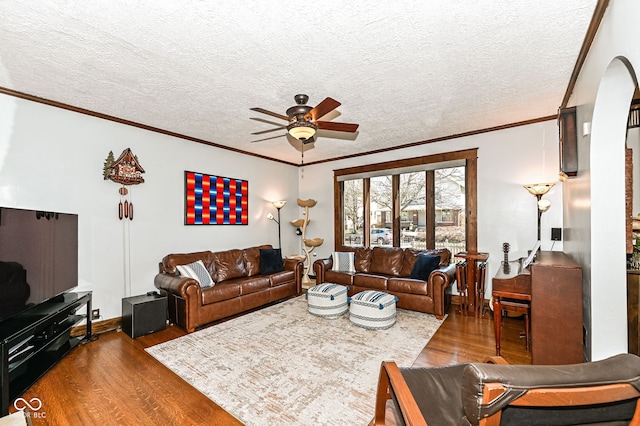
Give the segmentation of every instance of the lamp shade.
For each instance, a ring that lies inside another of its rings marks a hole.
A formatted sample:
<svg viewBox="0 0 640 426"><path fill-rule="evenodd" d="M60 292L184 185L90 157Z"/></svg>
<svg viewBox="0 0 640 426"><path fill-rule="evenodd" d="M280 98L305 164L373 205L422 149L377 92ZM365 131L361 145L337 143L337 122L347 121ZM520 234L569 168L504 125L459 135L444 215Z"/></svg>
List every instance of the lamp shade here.
<svg viewBox="0 0 640 426"><path fill-rule="evenodd" d="M537 196L541 196L547 193L555 184L556 183L539 183L535 184L531 184L525 185L524 186L532 195Z"/></svg>
<svg viewBox="0 0 640 426"><path fill-rule="evenodd" d="M272 202L273 206L277 209L282 209L280 208L284 207L287 202L286 200L282 200L278 201L274 201Z"/></svg>
<svg viewBox="0 0 640 426"><path fill-rule="evenodd" d="M548 200L546 199L542 199L538 201L538 208L541 212L545 212L546 211L550 208L551 204L552 203Z"/></svg>

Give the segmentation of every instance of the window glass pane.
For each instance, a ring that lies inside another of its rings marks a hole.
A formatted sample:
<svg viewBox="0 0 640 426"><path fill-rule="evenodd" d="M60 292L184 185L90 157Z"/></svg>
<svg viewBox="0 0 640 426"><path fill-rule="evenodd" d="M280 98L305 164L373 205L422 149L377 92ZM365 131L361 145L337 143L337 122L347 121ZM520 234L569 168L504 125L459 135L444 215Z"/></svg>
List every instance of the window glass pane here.
<svg viewBox="0 0 640 426"><path fill-rule="evenodd" d="M344 241L344 246L360 246L364 244L363 231L364 224L363 215L364 211L363 196L363 179L356 179L344 181L343 197Z"/></svg>
<svg viewBox="0 0 640 426"><path fill-rule="evenodd" d="M453 255L466 249L465 232L465 167L435 169L435 205L436 215L435 242L436 248L448 248Z"/></svg>
<svg viewBox="0 0 640 426"><path fill-rule="evenodd" d="M405 173L400 175L400 180L399 195L400 199L401 237L400 239L401 247L407 247L426 248L426 235L425 231L426 221L426 171L419 172Z"/></svg>
<svg viewBox="0 0 640 426"><path fill-rule="evenodd" d="M388 246L393 244L392 184L392 176L381 176L379 177L374 177L370 179L370 212L371 216L370 221L370 246Z"/></svg>

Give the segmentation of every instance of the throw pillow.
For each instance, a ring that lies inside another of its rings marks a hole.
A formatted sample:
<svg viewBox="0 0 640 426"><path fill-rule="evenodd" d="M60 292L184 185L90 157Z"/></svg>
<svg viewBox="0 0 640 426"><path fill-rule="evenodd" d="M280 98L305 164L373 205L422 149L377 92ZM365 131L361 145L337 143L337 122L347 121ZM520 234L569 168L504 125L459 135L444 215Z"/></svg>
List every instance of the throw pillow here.
<svg viewBox="0 0 640 426"><path fill-rule="evenodd" d="M260 249L260 273L263 275L267 275L283 271L284 267L280 249Z"/></svg>
<svg viewBox="0 0 640 426"><path fill-rule="evenodd" d="M354 252L332 252L333 263L332 270L341 272L350 273L355 273Z"/></svg>
<svg viewBox="0 0 640 426"><path fill-rule="evenodd" d="M411 273L410 278L422 280L427 281L432 271L436 270L439 266L440 260L440 256L436 256L424 254L420 254L417 258Z"/></svg>
<svg viewBox="0 0 640 426"><path fill-rule="evenodd" d="M200 283L201 288L206 288L211 287L215 284L212 279L206 268L201 260L197 261L187 265L177 265L176 268L181 276L189 277L194 279Z"/></svg>

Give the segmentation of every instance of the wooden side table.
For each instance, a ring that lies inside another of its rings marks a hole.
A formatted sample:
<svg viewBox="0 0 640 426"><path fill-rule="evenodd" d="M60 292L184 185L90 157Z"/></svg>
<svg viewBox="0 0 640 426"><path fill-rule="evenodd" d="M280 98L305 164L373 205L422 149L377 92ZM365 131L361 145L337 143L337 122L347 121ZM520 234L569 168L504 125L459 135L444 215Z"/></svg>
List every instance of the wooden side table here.
<svg viewBox="0 0 640 426"><path fill-rule="evenodd" d="M483 314L484 298L484 287L484 280L480 280L484 275L485 271L480 271L479 264L486 262L489 256L488 252L478 252L462 251L453 256L457 258L465 259L467 263L466 271L467 273L466 280L468 291L463 297L466 298L465 305L472 309L476 318L480 318ZM468 315L469 311L467 308L463 314ZM473 295L468 293L472 291Z"/></svg>

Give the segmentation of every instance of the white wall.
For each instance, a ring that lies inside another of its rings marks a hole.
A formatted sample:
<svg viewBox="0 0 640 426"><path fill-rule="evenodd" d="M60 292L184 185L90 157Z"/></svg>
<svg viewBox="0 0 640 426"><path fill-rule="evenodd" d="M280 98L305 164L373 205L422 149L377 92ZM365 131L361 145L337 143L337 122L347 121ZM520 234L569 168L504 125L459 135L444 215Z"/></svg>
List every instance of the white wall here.
<svg viewBox="0 0 640 426"><path fill-rule="evenodd" d="M583 265L585 300L586 349L588 359L597 360L627 350L626 311L626 275L624 259L624 197L623 179L624 169L621 162L625 136L624 125L637 76L633 70L640 70L640 49L637 43L637 22L640 15L640 3L636 0L611 0L576 84L569 104L578 106L578 130L587 122L591 123L592 134L579 137L578 149L579 169L578 178L565 182L565 225L571 229L571 238L565 239L565 249Z"/></svg>
<svg viewBox="0 0 640 426"><path fill-rule="evenodd" d="M333 170L362 165L472 148L478 148L478 250L490 252L488 276L493 277L502 260L502 242L511 243L510 260L525 256L528 250L532 249L537 237L537 201L522 185L530 183L557 182L559 169L558 130L555 120L545 122L462 138L419 146L390 152L304 167L300 172L300 198L314 198L319 202L310 214L312 221L307 230L308 236L325 238L325 243L316 250L317 258L328 257L334 249L333 228L334 215L333 194ZM558 182L546 197L552 202L552 207L542 217L542 250L551 250L550 231L552 227L562 228L562 183ZM553 250L563 250L562 241L553 245ZM486 291L490 295L490 279Z"/></svg>
<svg viewBox="0 0 640 426"><path fill-rule="evenodd" d="M153 280L162 258L168 253L239 248L262 244L278 245L277 225L264 217L269 212L276 213L270 201L282 199L290 201L281 211L284 225L297 217L294 207L298 191L298 171L296 167L228 151L0 94L0 206L67 212L79 214L79 277L81 286L94 292L94 308L100 308L104 319L121 316L121 298L126 295L125 284L130 276L131 295L142 294L154 289ZM249 225L184 226L184 170L194 171L249 180ZM102 167L110 150L117 157L128 146L136 154L145 171L143 184L129 187L136 211L132 222L118 220L119 185L102 179ZM298 239L283 226L283 253L296 252Z"/></svg>

